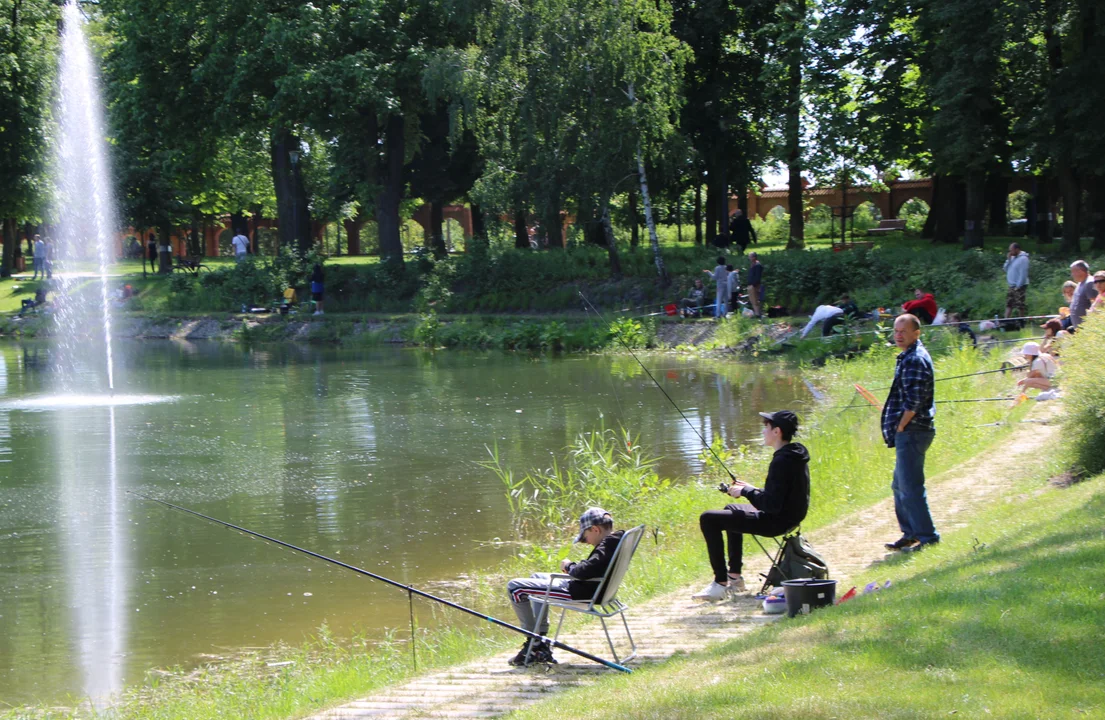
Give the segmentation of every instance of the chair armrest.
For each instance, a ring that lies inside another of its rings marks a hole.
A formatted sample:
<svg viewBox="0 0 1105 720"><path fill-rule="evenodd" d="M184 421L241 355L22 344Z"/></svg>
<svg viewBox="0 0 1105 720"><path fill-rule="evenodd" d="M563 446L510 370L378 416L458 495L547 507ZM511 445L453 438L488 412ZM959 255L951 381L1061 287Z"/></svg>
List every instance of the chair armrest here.
<svg viewBox="0 0 1105 720"><path fill-rule="evenodd" d="M541 602L547 601L552 587L552 581L556 579L570 579L573 577L564 573L549 573L549 583L542 598Z"/></svg>

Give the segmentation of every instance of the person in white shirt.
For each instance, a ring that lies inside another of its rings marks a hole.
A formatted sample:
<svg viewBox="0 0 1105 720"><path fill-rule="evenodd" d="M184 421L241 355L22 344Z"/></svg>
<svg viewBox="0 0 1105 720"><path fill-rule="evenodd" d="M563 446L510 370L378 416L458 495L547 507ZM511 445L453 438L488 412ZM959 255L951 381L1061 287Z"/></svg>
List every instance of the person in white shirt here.
<svg viewBox="0 0 1105 720"><path fill-rule="evenodd" d="M236 262L241 263L246 257L249 250L249 240L247 236L239 231L233 237L231 241L235 251Z"/></svg>
<svg viewBox="0 0 1105 720"><path fill-rule="evenodd" d="M1041 390L1048 390L1052 388L1051 379L1058 370L1057 363L1049 354L1042 353L1039 344L1035 342L1027 342L1022 349L1022 353L1029 367L1029 373L1027 377L1020 380L1017 384L1021 389L1035 388Z"/></svg>
<svg viewBox="0 0 1105 720"><path fill-rule="evenodd" d="M729 273L726 267L726 261L724 257L719 256L717 259L717 265L713 271L707 270L702 270L716 282L716 298L715 317L722 318L726 315L726 305L729 298L729 294L728 277Z"/></svg>
<svg viewBox="0 0 1105 720"><path fill-rule="evenodd" d="M738 308L740 283L739 285L739 271L735 270L733 265L730 264L726 266L729 273L728 279L729 301L729 312L736 312Z"/></svg>

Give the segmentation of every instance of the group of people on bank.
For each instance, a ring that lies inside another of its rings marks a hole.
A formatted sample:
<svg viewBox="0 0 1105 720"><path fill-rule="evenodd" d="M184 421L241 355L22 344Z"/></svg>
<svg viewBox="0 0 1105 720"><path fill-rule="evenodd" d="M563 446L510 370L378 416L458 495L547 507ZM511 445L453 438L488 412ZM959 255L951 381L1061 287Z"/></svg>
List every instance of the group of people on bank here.
<svg viewBox="0 0 1105 720"><path fill-rule="evenodd" d="M763 488L736 479L725 491L733 498L748 501L701 513L699 521L713 578L693 599L717 602L745 590L742 555L744 534L775 537L797 528L808 514L810 499L809 450L797 440L801 423L794 411L784 410L760 414L762 442L773 451ZM935 437L935 379L932 359L921 341L922 323L916 316L908 313L898 316L894 323L894 341L899 350L893 380L881 416L882 437L896 458L891 487L901 536L886 543L886 550L898 553L915 552L941 541L929 509L925 484L925 456ZM596 595L621 536L610 513L600 508L589 508L580 519L580 531L576 540L593 546L587 559L580 562L563 561L560 569L567 577L554 578L542 573L509 581L507 591L521 627L547 637L548 615L534 612L530 597L547 595L562 600L588 600ZM510 664L556 663L548 642L528 639Z"/></svg>

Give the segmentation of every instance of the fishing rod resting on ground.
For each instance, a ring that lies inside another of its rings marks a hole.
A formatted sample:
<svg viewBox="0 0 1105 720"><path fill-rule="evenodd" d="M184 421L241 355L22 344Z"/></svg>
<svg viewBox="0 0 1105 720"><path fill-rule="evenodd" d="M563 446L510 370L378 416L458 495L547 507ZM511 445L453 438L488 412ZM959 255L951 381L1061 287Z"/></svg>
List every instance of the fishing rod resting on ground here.
<svg viewBox="0 0 1105 720"><path fill-rule="evenodd" d="M619 334L617 336L618 340L672 405L691 429L699 438L702 444L711 454L732 480L736 481L737 479L698 430L691 422L667 392ZM606 319L602 314L580 290L579 295L590 309L606 324Z"/></svg>
<svg viewBox="0 0 1105 720"><path fill-rule="evenodd" d="M411 596L417 595L469 614L498 626L524 635L532 640L536 640L564 650L612 669L627 673L633 672L630 668L607 660L565 644L559 641L519 627L399 582L341 561L237 525L200 513L196 511L133 491L128 489L129 494L203 519L330 563L404 590Z"/></svg>

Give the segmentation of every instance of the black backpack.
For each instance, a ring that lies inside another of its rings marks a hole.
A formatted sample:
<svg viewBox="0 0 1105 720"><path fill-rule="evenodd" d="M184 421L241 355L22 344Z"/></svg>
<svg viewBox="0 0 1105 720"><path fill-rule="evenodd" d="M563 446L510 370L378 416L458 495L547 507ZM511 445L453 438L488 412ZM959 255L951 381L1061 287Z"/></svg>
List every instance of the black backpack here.
<svg viewBox="0 0 1105 720"><path fill-rule="evenodd" d="M798 532L786 538L781 556L778 562L771 567L766 577L766 583L771 586L780 586L784 580L790 580L802 578L825 579L829 578L829 568L826 562Z"/></svg>

